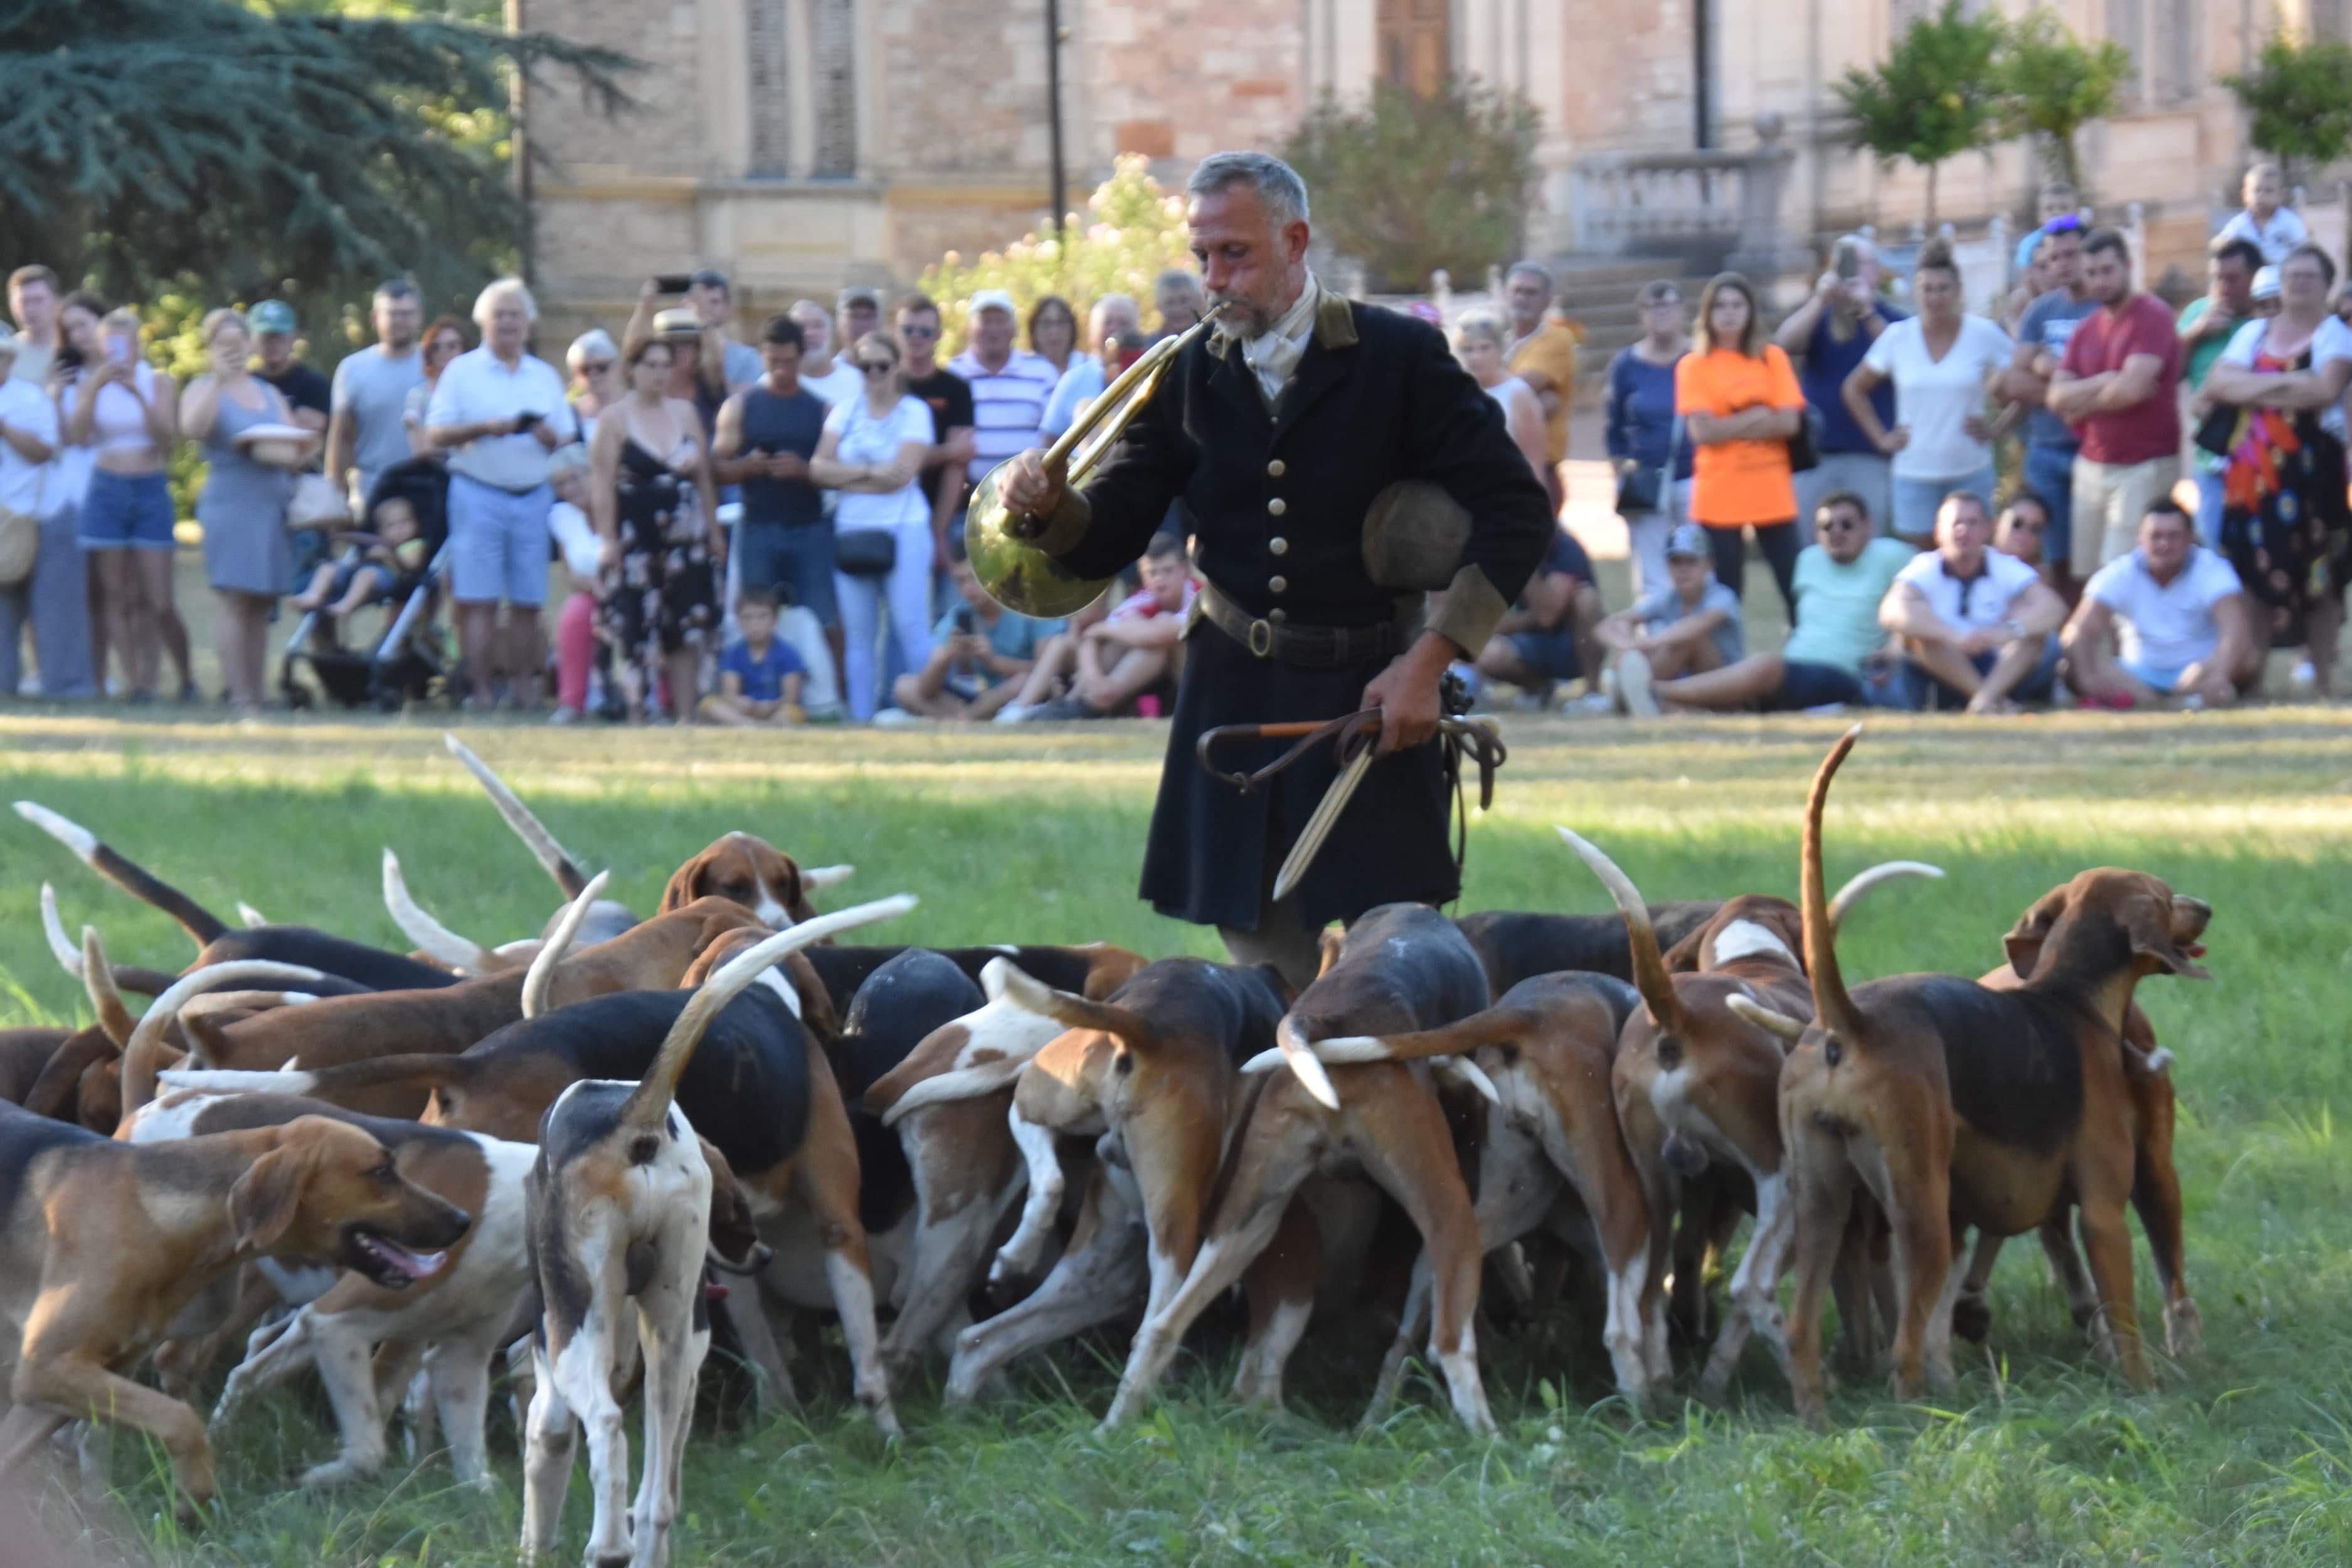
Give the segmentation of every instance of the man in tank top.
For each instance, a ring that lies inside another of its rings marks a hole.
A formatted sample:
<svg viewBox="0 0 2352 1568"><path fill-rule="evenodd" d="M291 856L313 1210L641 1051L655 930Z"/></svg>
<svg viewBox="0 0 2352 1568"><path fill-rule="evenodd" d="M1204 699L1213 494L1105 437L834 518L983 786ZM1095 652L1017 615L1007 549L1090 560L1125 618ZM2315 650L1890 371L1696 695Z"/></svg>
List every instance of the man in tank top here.
<svg viewBox="0 0 2352 1568"><path fill-rule="evenodd" d="M743 514L737 534L741 593L776 595L812 611L824 625L837 668L842 656L842 634L835 593L833 529L823 504L823 492L809 480L807 464L821 437L828 405L802 383L799 374L805 341L802 327L788 315L770 318L761 331L762 377L729 398L719 412L712 449L718 483L741 486Z"/></svg>

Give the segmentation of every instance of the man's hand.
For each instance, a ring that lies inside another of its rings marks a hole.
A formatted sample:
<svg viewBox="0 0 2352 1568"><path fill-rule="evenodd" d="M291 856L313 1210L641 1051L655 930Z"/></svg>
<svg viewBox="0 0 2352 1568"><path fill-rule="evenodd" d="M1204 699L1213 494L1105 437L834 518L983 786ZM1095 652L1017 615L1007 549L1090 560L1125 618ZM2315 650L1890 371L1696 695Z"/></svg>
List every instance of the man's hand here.
<svg viewBox="0 0 2352 1568"><path fill-rule="evenodd" d="M1037 448L1024 449L1010 460L1000 481L999 497L1014 514L1049 515L1059 504L1066 488L1062 479L1048 473L1044 463L1045 454Z"/></svg>
<svg viewBox="0 0 2352 1568"><path fill-rule="evenodd" d="M769 478L784 480L803 479L808 476L807 460L796 453L781 452L769 456L766 466Z"/></svg>
<svg viewBox="0 0 2352 1568"><path fill-rule="evenodd" d="M1985 653L1996 651L2006 645L2010 639L2004 628L1979 628L1970 631L1959 640L1958 647L1962 652L1973 658Z"/></svg>
<svg viewBox="0 0 2352 1568"><path fill-rule="evenodd" d="M1426 632L1364 689L1362 706L1381 710L1382 721L1377 754L1384 755L1429 742L1437 732L1441 714L1439 686L1444 673L1456 656L1453 644L1440 634Z"/></svg>
<svg viewBox="0 0 2352 1568"><path fill-rule="evenodd" d="M1878 448L1882 453L1890 457L1905 449L1909 445L1910 432L1907 426L1898 426L1885 434L1877 443Z"/></svg>

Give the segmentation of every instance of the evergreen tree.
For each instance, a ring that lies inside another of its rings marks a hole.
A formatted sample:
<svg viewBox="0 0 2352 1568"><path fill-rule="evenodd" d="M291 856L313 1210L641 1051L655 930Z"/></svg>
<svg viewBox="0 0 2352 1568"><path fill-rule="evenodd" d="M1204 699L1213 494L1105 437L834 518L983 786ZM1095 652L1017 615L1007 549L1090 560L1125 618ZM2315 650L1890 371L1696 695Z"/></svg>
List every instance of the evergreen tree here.
<svg viewBox="0 0 2352 1568"><path fill-rule="evenodd" d="M147 298L174 285L216 300L248 300L289 288L361 289L379 276L409 272L441 303L516 261L519 216L505 162L504 117L512 71L559 67L611 111L626 105L617 79L634 61L543 34L509 35L450 15L341 15L321 6L268 9L228 0L0 0L0 265L38 261L124 298Z"/></svg>
<svg viewBox="0 0 2352 1568"><path fill-rule="evenodd" d="M1936 224L1937 167L1948 158L1989 145L1996 137L2003 108L1997 62L2007 31L1997 12L1970 18L1958 0L1946 0L1937 15L1915 21L1896 42L1887 61L1869 72L1851 68L1833 89L1853 122L1849 138L1853 146L1869 150L1883 162L1906 157L1927 171L1927 222Z"/></svg>

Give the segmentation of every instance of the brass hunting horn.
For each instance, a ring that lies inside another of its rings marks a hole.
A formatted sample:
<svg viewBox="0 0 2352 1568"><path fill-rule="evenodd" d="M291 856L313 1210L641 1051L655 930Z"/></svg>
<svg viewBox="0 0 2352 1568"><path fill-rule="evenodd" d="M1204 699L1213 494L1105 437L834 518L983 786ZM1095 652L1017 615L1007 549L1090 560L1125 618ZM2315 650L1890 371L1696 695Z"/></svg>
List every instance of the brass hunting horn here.
<svg viewBox="0 0 2352 1568"><path fill-rule="evenodd" d="M1045 530L1045 520L1010 511L998 494L1006 465L998 465L976 487L967 510L965 539L970 564L982 588L1007 610L1048 620L1069 616L1097 598L1111 580L1080 578L1030 542ZM1113 381L1044 455L1044 467L1067 485L1080 484L1150 401L1184 348L1208 331L1226 306L1220 301L1187 331L1158 342Z"/></svg>

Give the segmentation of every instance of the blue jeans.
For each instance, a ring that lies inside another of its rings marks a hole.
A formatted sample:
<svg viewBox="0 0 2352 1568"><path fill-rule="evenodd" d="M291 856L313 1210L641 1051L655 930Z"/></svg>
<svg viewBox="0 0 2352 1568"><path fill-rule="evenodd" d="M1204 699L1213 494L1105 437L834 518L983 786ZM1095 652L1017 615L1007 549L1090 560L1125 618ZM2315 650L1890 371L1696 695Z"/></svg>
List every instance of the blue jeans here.
<svg viewBox="0 0 2352 1568"><path fill-rule="evenodd" d="M748 519L738 525L736 539L740 559L740 587L745 593L785 590L792 603L810 610L828 628L841 624L835 582L834 528L829 519L809 523L789 524Z"/></svg>
<svg viewBox="0 0 2352 1568"><path fill-rule="evenodd" d="M2074 558L2071 548L2074 449L2046 445L2028 445L2023 460L2024 483L2043 499L2048 513L2049 525L2043 540L2044 559L2054 563L2070 563ZM2098 543L2094 540L2091 548L2095 553Z"/></svg>
<svg viewBox="0 0 2352 1568"><path fill-rule="evenodd" d="M1937 709L1954 710L1966 709L1968 699L1964 694L1933 676L1916 663L1906 658L1900 667L1899 679L1906 711L1925 711ZM2062 653L2060 639L2053 635L2045 637L2043 649L2036 663L2008 694L2011 700L2022 702L2046 701L2052 694ZM1971 657L1970 662L1980 676L1990 672L1999 656L1990 651Z"/></svg>
<svg viewBox="0 0 2352 1568"><path fill-rule="evenodd" d="M2195 522L2197 538L2207 549L2219 550L2225 506L2225 473L2221 471L2208 471L2200 466L2193 470L2199 495L2199 506Z"/></svg>
<svg viewBox="0 0 2352 1568"><path fill-rule="evenodd" d="M1897 477L1893 479L1892 531L1897 536L1914 542L1931 539L1935 532L1937 515L1943 499L1953 491L1963 490L1978 495L1990 513L1997 478L1995 468L1989 463L1977 471L1952 478L1922 479Z"/></svg>

